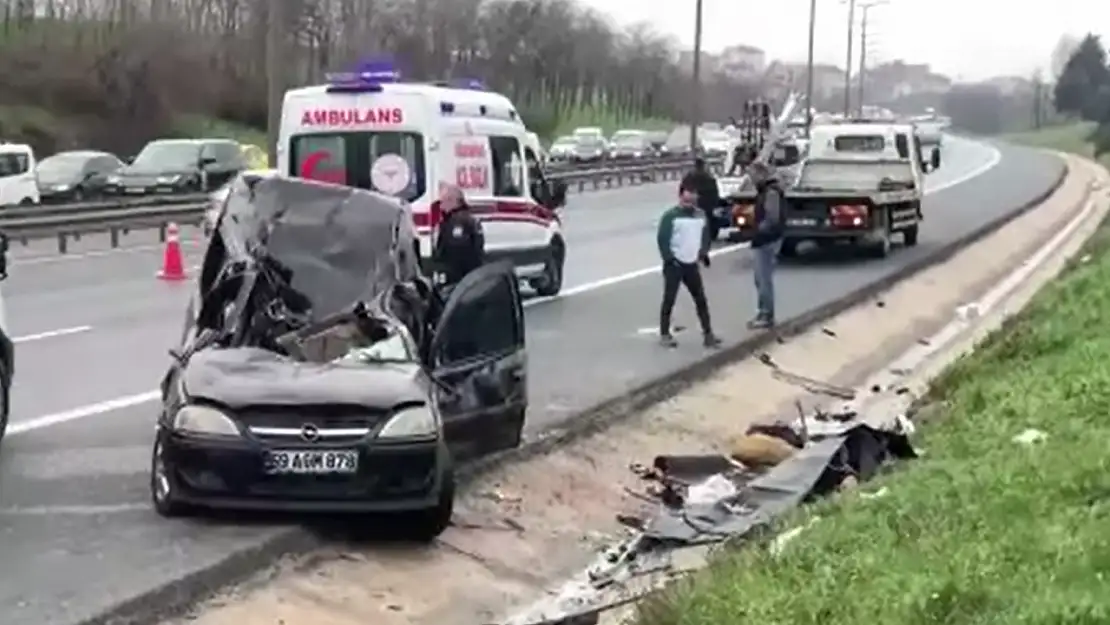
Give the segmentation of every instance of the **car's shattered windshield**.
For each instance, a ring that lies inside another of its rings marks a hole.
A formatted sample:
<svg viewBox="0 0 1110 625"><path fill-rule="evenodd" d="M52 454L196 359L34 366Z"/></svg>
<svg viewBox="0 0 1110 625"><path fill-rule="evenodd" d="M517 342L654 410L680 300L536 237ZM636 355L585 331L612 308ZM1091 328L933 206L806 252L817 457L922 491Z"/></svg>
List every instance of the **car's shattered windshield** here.
<svg viewBox="0 0 1110 625"><path fill-rule="evenodd" d="M239 186L233 191L228 203L226 220L232 221L231 230L248 249L243 251L274 269L298 299L303 298L308 320L317 321L346 310L358 301L367 301L399 282L409 280L417 274L414 237L403 207L384 197L340 186L313 184L279 178L259 181L251 187Z"/></svg>

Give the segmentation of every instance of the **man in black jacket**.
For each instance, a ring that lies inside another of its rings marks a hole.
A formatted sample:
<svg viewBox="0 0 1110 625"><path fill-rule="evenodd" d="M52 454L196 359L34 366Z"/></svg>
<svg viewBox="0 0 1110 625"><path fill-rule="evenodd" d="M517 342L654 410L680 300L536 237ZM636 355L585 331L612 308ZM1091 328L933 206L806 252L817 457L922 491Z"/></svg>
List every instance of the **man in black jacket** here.
<svg viewBox="0 0 1110 625"><path fill-rule="evenodd" d="M446 285L455 285L469 273L484 264L484 235L480 221L473 215L460 189L454 186L449 186L444 189L439 200L441 209L445 215L439 227L432 258L434 267L444 275Z"/></svg>
<svg viewBox="0 0 1110 625"><path fill-rule="evenodd" d="M749 168L749 174L757 192L754 214L756 228L751 244L753 259L753 271L757 297L757 315L747 325L752 329L763 329L773 327L775 323L774 269L784 230L783 219L784 202L782 190L773 170L768 164L756 160Z"/></svg>
<svg viewBox="0 0 1110 625"><path fill-rule="evenodd" d="M703 211L708 219L712 219L716 210L720 204L720 195L716 178L708 169L704 160L700 157L695 159L693 170L685 175L680 186L684 188L695 189L697 194L697 207Z"/></svg>

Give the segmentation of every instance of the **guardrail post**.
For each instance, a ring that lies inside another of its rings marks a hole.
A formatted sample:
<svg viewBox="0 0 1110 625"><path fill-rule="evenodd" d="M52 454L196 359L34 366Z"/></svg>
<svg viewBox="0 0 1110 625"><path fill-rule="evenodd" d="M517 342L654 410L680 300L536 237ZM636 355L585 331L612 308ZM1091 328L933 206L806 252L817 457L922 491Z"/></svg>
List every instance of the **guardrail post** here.
<svg viewBox="0 0 1110 625"><path fill-rule="evenodd" d="M586 181L580 179L578 182L578 191L579 193L584 192L586 184Z"/></svg>
<svg viewBox="0 0 1110 625"><path fill-rule="evenodd" d="M113 227L110 230L110 243L112 248L116 248L119 247L119 229Z"/></svg>
<svg viewBox="0 0 1110 625"><path fill-rule="evenodd" d="M59 254L63 254L67 253L67 237L65 233L59 232L57 238L58 246L58 250Z"/></svg>
<svg viewBox="0 0 1110 625"><path fill-rule="evenodd" d="M167 227L165 223L160 224L158 229L159 241L161 243L165 243L166 239Z"/></svg>
<svg viewBox="0 0 1110 625"><path fill-rule="evenodd" d="M19 239L21 243L23 246L27 246L29 243L29 239L26 237L20 237Z"/></svg>

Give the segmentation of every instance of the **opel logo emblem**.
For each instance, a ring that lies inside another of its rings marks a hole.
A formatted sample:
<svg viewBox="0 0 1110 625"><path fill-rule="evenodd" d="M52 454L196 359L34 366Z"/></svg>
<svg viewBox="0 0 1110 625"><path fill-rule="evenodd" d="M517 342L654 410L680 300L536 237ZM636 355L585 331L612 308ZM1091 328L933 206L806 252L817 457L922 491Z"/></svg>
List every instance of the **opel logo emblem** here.
<svg viewBox="0 0 1110 625"><path fill-rule="evenodd" d="M305 423L301 429L301 438L308 442L316 442L320 437L320 432L318 427L311 423Z"/></svg>

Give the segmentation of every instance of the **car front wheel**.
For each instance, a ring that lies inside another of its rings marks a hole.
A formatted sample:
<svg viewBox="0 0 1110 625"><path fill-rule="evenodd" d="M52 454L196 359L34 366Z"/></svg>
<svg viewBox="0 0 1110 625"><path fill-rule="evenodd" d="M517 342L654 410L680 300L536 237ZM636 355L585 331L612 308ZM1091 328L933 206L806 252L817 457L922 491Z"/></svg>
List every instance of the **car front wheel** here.
<svg viewBox="0 0 1110 625"><path fill-rule="evenodd" d="M561 290L563 279L563 268L565 256L561 246L557 244L552 246L551 252L546 259L542 276L532 279L528 284L541 296L549 297L557 295Z"/></svg>
<svg viewBox="0 0 1110 625"><path fill-rule="evenodd" d="M453 514L453 509L456 489L453 469L448 469L445 473L436 505L424 510L413 513L408 523L413 539L423 542L431 542L443 533L450 525Z"/></svg>
<svg viewBox="0 0 1110 625"><path fill-rule="evenodd" d="M179 501L176 491L176 485L164 457L164 446L161 440L156 439L152 451L152 457L150 473L150 488L152 503L156 513L167 518L173 518L183 516L190 512L190 508Z"/></svg>

